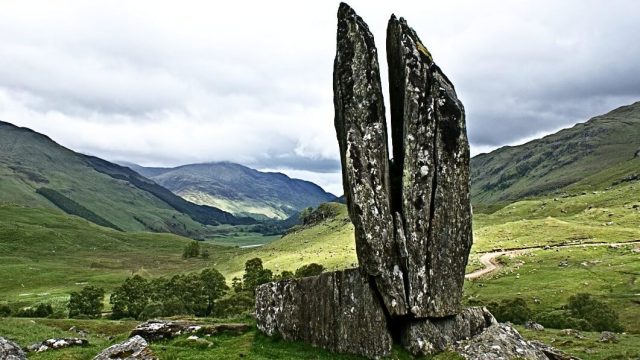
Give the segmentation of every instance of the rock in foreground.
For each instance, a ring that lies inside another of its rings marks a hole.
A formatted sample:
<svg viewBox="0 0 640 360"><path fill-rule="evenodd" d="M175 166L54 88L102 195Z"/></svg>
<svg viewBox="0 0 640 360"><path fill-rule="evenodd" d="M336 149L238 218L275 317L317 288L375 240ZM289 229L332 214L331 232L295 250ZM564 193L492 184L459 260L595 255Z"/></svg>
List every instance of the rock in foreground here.
<svg viewBox="0 0 640 360"><path fill-rule="evenodd" d="M17 344L2 337L0 337L0 360L27 360L26 355L22 349Z"/></svg>
<svg viewBox="0 0 640 360"><path fill-rule="evenodd" d="M116 344L104 350L93 359L94 360L157 360L158 359L149 348L146 340L140 336L134 336L122 343Z"/></svg>
<svg viewBox="0 0 640 360"><path fill-rule="evenodd" d="M455 347L455 351L464 357L469 360L488 360L511 359L542 360L550 360L543 351L533 343L527 341L520 335L516 329L506 324L494 324L478 335L468 340L458 343Z"/></svg>
<svg viewBox="0 0 640 360"><path fill-rule="evenodd" d="M269 336L279 334L285 340L302 340L331 351L345 353L357 354L371 358L377 358L389 355L392 347L392 339L387 327L387 323L382 304L375 295L368 277L358 269L350 269L342 271L324 273L318 276L269 283L259 286L256 291L256 317L258 328Z"/></svg>
<svg viewBox="0 0 640 360"><path fill-rule="evenodd" d="M78 346L86 346L90 343L85 339L75 338L53 338L37 343L33 344L28 347L28 351L33 352L42 352L50 350L55 350L69 347Z"/></svg>
<svg viewBox="0 0 640 360"><path fill-rule="evenodd" d="M414 355L432 355L443 351L450 347L459 341L468 339L481 333L490 326L498 324L493 315L485 308L475 307L465 309L456 315L444 318L424 319L414 320L403 325L401 336L401 341L404 347Z"/></svg>

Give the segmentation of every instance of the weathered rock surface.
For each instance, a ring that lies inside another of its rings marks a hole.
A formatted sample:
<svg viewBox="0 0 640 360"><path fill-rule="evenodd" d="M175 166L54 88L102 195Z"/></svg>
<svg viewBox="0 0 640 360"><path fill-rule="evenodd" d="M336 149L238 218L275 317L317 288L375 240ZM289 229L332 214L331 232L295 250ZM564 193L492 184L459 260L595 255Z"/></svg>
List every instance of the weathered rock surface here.
<svg viewBox="0 0 640 360"><path fill-rule="evenodd" d="M169 339L178 335L182 334L184 330L192 324L190 323L178 321L156 320L149 320L149 321L140 324L131 332L130 337L140 336L147 341L154 341L164 339Z"/></svg>
<svg viewBox="0 0 640 360"><path fill-rule="evenodd" d="M138 335L149 341L153 341L165 339L169 339L182 334L213 335L221 333L227 333L237 335L243 334L252 328L246 324L231 323L211 324L200 324L188 321L154 320L150 320L140 324L136 328L132 330L131 337Z"/></svg>
<svg viewBox="0 0 640 360"><path fill-rule="evenodd" d="M389 170L389 156L385 113L376 48L373 36L364 22L348 5L341 3L338 13L337 50L334 66L334 89L335 123L341 157L345 195L350 217L355 227L356 249L360 267L373 276L388 312L393 316L407 314L403 274L399 257L399 247L395 239L394 219L391 210Z"/></svg>
<svg viewBox="0 0 640 360"><path fill-rule="evenodd" d="M387 320L384 313L383 306L374 293L368 277L358 269L324 273L318 276L269 283L259 286L256 291L256 318L258 328L268 335L278 334L286 340L302 340L331 351L361 355L371 358L376 358L389 355L393 341L387 327Z"/></svg>
<svg viewBox="0 0 640 360"><path fill-rule="evenodd" d="M93 359L94 360L157 360L158 359L149 348L146 340L140 336L134 336L122 343L116 344L104 350Z"/></svg>
<svg viewBox="0 0 640 360"><path fill-rule="evenodd" d="M86 346L90 343L86 339L74 338L51 338L43 341L39 343L35 343L27 347L28 351L33 352L42 352L50 350L55 350L69 347L78 346Z"/></svg>
<svg viewBox="0 0 640 360"><path fill-rule="evenodd" d="M2 337L0 337L0 360L23 360L27 359L26 355L22 349L17 344Z"/></svg>
<svg viewBox="0 0 640 360"><path fill-rule="evenodd" d="M401 336L401 342L405 348L415 355L432 355L443 351L455 344L456 342L467 339L479 334L490 326L498 324L496 320L486 308L476 307L465 309L456 315L444 318L424 319L420 319L414 320L403 325Z"/></svg>
<svg viewBox="0 0 640 360"><path fill-rule="evenodd" d="M507 324L495 324L486 329L484 332L468 340L462 341L455 345L455 351L467 359L474 360L522 359L533 360L547 360L549 359L542 350L535 345L527 341L519 334L517 330Z"/></svg>
<svg viewBox="0 0 640 360"><path fill-rule="evenodd" d="M418 317L442 317L456 314L460 309L464 272L472 242L469 173L469 146L466 134L464 107L458 99L453 85L434 62L430 54L417 35L407 24L404 19L391 16L387 31L387 52L391 101L391 118L394 155L394 170L398 173L390 175L395 181L392 191L394 199L394 211L402 215L402 231L406 240L407 261L405 267L405 274L408 278L408 304L412 314Z"/></svg>

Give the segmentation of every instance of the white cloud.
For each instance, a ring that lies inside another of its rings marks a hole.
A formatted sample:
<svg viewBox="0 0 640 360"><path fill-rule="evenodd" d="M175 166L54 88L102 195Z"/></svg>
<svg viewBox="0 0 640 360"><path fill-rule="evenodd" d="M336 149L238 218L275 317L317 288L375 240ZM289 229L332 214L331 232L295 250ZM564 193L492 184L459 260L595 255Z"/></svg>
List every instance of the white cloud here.
<svg viewBox="0 0 640 360"><path fill-rule="evenodd" d="M333 127L332 66L335 49L335 15L338 4L324 1L245 1L223 2L195 1L61 1L41 2L20 0L3 2L0 24L0 119L41 131L69 148L114 160L125 160L148 165L174 165L193 162L231 160L259 168L278 169L319 181L339 196L340 181L337 144ZM438 2L398 1L387 3L359 0L350 2L370 26L378 42L383 81L387 82L384 43L387 19L392 12L407 18L452 81L465 105L473 153L488 151L500 145L517 143L532 136L547 133L640 98L640 47L635 46L635 36L640 30L640 8L632 0L596 1L466 1Z"/></svg>

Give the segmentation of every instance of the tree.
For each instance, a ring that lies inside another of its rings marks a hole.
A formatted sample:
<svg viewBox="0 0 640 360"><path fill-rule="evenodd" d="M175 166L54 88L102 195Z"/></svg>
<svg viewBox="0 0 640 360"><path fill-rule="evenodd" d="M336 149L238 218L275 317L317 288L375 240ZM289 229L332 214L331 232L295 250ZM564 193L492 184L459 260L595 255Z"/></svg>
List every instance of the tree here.
<svg viewBox="0 0 640 360"><path fill-rule="evenodd" d="M69 317L86 316L93 318L100 317L103 307L103 300L105 293L104 289L90 285L85 287L79 292L73 292L70 294L70 298L68 306L69 310Z"/></svg>
<svg viewBox="0 0 640 360"><path fill-rule="evenodd" d="M307 207L301 211L299 217L300 223L305 224L307 224L310 216L313 212L313 207Z"/></svg>
<svg viewBox="0 0 640 360"><path fill-rule="evenodd" d="M243 291L243 284L241 279L237 277L234 277L232 280L232 287L234 291L234 292L239 293Z"/></svg>
<svg viewBox="0 0 640 360"><path fill-rule="evenodd" d="M318 264L314 263L309 263L311 264L304 265L299 268L295 271L295 278L299 278L320 275L325 269L323 265Z"/></svg>
<svg viewBox="0 0 640 360"><path fill-rule="evenodd" d="M125 317L138 318L149 302L150 297L149 290L149 284L145 279L138 275L135 275L134 277L126 279L123 284L112 293L110 297L110 303L112 306L112 316L116 319Z"/></svg>
<svg viewBox="0 0 640 360"><path fill-rule="evenodd" d="M273 276L271 270L265 269L263 268L263 264L261 258L254 258L249 260L245 264L245 272L243 278L244 289L255 293L255 289L257 286L271 281Z"/></svg>
<svg viewBox="0 0 640 360"><path fill-rule="evenodd" d="M183 258L186 259L191 258L198 257L200 253L200 245L198 241L192 241L186 245L183 252Z"/></svg>
<svg viewBox="0 0 640 360"><path fill-rule="evenodd" d="M201 257L206 260L207 259L209 259L210 255L209 250L207 249L203 249L201 253Z"/></svg>
<svg viewBox="0 0 640 360"><path fill-rule="evenodd" d="M517 324L522 324L531 319L532 313L524 299L520 298L516 298L512 299L503 299L500 304L494 302L489 304L488 308L498 321L502 322L506 322L508 321Z"/></svg>
<svg viewBox="0 0 640 360"><path fill-rule="evenodd" d="M229 288L226 284L226 280L222 274L214 268L208 268L203 270L200 274L200 278L203 284L204 290L205 295L207 300L207 306L205 315L208 316L212 313L215 301L223 296Z"/></svg>

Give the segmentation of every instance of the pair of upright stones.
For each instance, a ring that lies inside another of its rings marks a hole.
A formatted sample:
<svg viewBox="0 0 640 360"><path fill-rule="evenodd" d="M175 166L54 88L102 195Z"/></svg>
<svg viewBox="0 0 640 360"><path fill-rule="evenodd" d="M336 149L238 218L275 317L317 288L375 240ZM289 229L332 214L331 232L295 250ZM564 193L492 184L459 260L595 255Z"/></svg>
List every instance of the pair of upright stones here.
<svg viewBox="0 0 640 360"><path fill-rule="evenodd" d="M388 137L377 53L373 36L364 21L344 2L338 12L337 51L334 66L334 89L335 123L341 156L344 188L350 217L354 226L359 268L323 274L319 276L266 284L256 290L256 315L258 327L268 335L279 334L287 340L304 340L333 351L353 353L374 358L389 355L393 341L398 341L415 354L431 354L442 350L453 342L478 334L494 320L489 313L480 309L461 309L461 302L464 274L472 241L469 183L469 153L463 105L457 98L453 85L434 62L429 52L404 19L391 16L387 32L387 53L389 72L393 160L389 160Z"/></svg>

